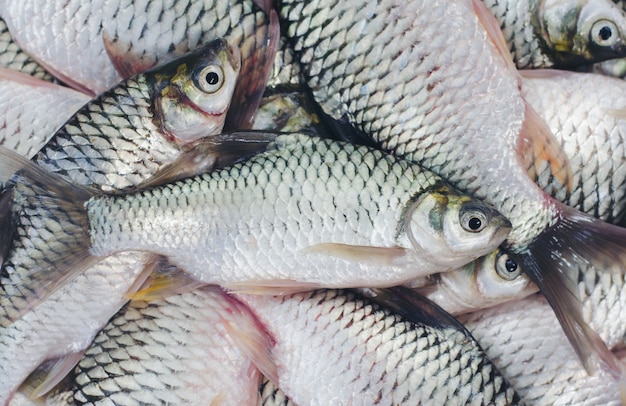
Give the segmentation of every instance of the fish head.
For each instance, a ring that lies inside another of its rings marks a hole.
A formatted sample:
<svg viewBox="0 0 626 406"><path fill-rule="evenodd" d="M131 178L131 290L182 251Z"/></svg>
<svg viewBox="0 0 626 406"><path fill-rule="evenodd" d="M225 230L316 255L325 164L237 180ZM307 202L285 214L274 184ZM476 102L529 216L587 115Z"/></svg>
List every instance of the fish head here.
<svg viewBox="0 0 626 406"><path fill-rule="evenodd" d="M548 46L552 51L556 67L568 67L602 61L626 56L626 14L624 10L618 7L610 0L587 1L571 0L544 0L539 9L539 16L542 35Z"/></svg>
<svg viewBox="0 0 626 406"><path fill-rule="evenodd" d="M471 261L492 251L503 242L511 230L511 224L508 219L486 203L459 193L447 186L438 186L421 195L410 208L405 219L405 228L408 232L409 240L418 254L425 259L430 259L435 263L449 265L451 270L466 264Z"/></svg>
<svg viewBox="0 0 626 406"><path fill-rule="evenodd" d="M417 292L428 298L453 315L457 315L491 307L513 300L520 299L538 291L537 287L523 271L521 265L511 258L507 252L499 248L490 253L456 270L432 275L427 278L431 279L422 286L416 288Z"/></svg>
<svg viewBox="0 0 626 406"><path fill-rule="evenodd" d="M241 55L238 48L230 45L224 39L217 39L187 55L153 71L155 96L154 101L155 118L160 129L178 143L185 145L204 137L221 133L231 101L241 66Z"/></svg>

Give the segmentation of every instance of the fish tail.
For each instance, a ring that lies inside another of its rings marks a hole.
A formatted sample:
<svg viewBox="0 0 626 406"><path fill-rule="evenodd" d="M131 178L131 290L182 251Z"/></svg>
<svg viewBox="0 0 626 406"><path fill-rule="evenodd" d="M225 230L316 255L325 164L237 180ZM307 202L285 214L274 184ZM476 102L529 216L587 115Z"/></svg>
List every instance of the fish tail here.
<svg viewBox="0 0 626 406"><path fill-rule="evenodd" d="M0 326L6 326L18 319L79 273L97 260L89 252L90 246L89 223L84 204L95 193L90 189L72 184L40 167L11 151L0 147L0 181L4 188L2 200L5 213L0 214L0 223L11 223L7 229L2 229L1 234L10 233L9 238L0 238L6 251L2 271L2 289L0 293Z"/></svg>
<svg viewBox="0 0 626 406"><path fill-rule="evenodd" d="M509 254L521 264L524 270L537 286L549 302L578 357L589 374L593 374L599 370L607 371L615 377L621 375L620 363L598 335L582 317L581 301L578 295L578 276L576 269L593 266L596 270L617 273L626 272L626 229L602 221L557 202L554 203L557 214L555 223L547 229L524 251Z"/></svg>

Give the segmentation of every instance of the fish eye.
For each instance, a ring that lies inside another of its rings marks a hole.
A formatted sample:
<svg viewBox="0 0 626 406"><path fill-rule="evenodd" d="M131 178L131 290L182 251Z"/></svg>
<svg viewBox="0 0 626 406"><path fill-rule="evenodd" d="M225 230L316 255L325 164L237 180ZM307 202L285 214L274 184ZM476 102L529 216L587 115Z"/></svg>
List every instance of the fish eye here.
<svg viewBox="0 0 626 406"><path fill-rule="evenodd" d="M593 43L598 46L605 47L611 46L618 42L619 38L617 26L612 22L608 20L600 20L595 22L591 29L590 36Z"/></svg>
<svg viewBox="0 0 626 406"><path fill-rule="evenodd" d="M496 260L496 271L499 276L507 281L511 281L517 278L521 274L521 270L516 261L509 257L507 253L502 252L498 254Z"/></svg>
<svg viewBox="0 0 626 406"><path fill-rule="evenodd" d="M469 232L476 233L481 231L487 226L488 222L487 217L484 212L478 209L469 209L462 213L460 217L461 225L463 229Z"/></svg>
<svg viewBox="0 0 626 406"><path fill-rule="evenodd" d="M200 71L196 73L194 79L199 89L206 93L215 93L222 87L223 83L224 73L220 66L214 65L210 65L203 67Z"/></svg>

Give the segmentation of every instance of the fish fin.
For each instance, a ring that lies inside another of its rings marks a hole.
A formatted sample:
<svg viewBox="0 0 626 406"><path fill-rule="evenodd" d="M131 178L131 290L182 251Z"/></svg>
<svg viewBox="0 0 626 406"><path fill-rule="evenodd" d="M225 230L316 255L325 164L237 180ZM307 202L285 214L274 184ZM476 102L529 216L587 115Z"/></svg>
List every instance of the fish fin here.
<svg viewBox="0 0 626 406"><path fill-rule="evenodd" d="M440 328L453 328L463 333L468 337L472 337L469 331L455 318L433 302L418 293L415 290L402 286L387 288L370 288L357 290L361 295L387 309L414 323Z"/></svg>
<svg viewBox="0 0 626 406"><path fill-rule="evenodd" d="M279 47L280 27L276 10L270 10L268 25L260 25L256 30L255 34L244 40L240 47L242 58L242 67L234 91L230 107L225 120L224 130L227 131L248 129L252 128L254 116L260 104L264 92L270 77L274 60Z"/></svg>
<svg viewBox="0 0 626 406"><path fill-rule="evenodd" d="M105 50L108 56L116 70L124 80L131 77L151 69L155 65L154 61L143 59L130 52L131 46L122 42L116 38L114 39L104 28L102 31L102 39Z"/></svg>
<svg viewBox="0 0 626 406"><path fill-rule="evenodd" d="M273 359L272 350L275 344L275 339L253 312L249 308L234 297L227 295L230 299L230 309L228 317L221 316L221 321L225 327L230 337L238 349L244 353L269 380L276 384L279 382L277 367Z"/></svg>
<svg viewBox="0 0 626 406"><path fill-rule="evenodd" d="M301 282L295 280L286 279L282 280L255 280L244 282L235 282L222 285L224 288L233 293L239 294L262 295L280 296L293 294L313 290L321 287L318 283Z"/></svg>
<svg viewBox="0 0 626 406"><path fill-rule="evenodd" d="M616 273L626 272L626 229L612 225L580 212L554 200L553 204L558 211L556 223L547 229L522 253L509 253L510 256L521 264L523 269L538 287L553 309L567 337L588 373L593 373L599 369L607 371L614 376L619 376L621 372L615 358L598 335L585 321L582 316L581 305L572 269L577 266L593 266L599 270Z"/></svg>
<svg viewBox="0 0 626 406"><path fill-rule="evenodd" d="M269 15L270 13L274 8L274 1L272 0L253 0L254 5L255 4L267 14Z"/></svg>
<svg viewBox="0 0 626 406"><path fill-rule="evenodd" d="M92 98L96 97L96 92L83 84L75 80L71 77L66 75L52 66L42 61L36 60L41 65L51 74L57 79L64 84L72 88L73 89L91 97Z"/></svg>
<svg viewBox="0 0 626 406"><path fill-rule="evenodd" d="M519 70L519 74L522 78L533 79L552 79L571 74L571 71L566 71L555 69L527 69L523 70Z"/></svg>
<svg viewBox="0 0 626 406"><path fill-rule="evenodd" d="M482 0L472 0L472 6L475 13L492 43L503 60L508 69L512 72L514 76L519 77L518 71L513 59L500 25L500 24L492 13L483 2Z"/></svg>
<svg viewBox="0 0 626 406"><path fill-rule="evenodd" d="M41 79L22 72L7 68L0 67L0 79L32 87L42 87L46 88L57 89L61 86L52 82Z"/></svg>
<svg viewBox="0 0 626 406"><path fill-rule="evenodd" d="M604 109L608 115L612 116L614 119L621 120L626 120L626 107L625 107L618 109L614 109L606 108Z"/></svg>
<svg viewBox="0 0 626 406"><path fill-rule="evenodd" d="M221 169L247 159L252 156L264 150L270 142L274 141L277 135L273 133L257 131L236 132L208 137L195 142L173 162L163 167L152 176L135 188L142 189L172 182L176 180Z"/></svg>
<svg viewBox="0 0 626 406"><path fill-rule="evenodd" d="M11 247L15 230L13 219L13 211L12 209L14 197L14 191L12 187L1 191L0 194L0 231L0 256L0 269L2 269L2 265L4 262Z"/></svg>
<svg viewBox="0 0 626 406"><path fill-rule="evenodd" d="M86 349L68 354L62 357L47 361L35 370L21 385L18 390L33 400L44 396L62 382L67 375L71 373L73 369L82 358Z"/></svg>
<svg viewBox="0 0 626 406"><path fill-rule="evenodd" d="M570 191L571 191L573 183L573 174L569 160L555 136L545 122L526 101L525 104L525 117L518 146L518 152L532 179L534 179L543 171L546 165L548 165L548 169L553 177Z"/></svg>
<svg viewBox="0 0 626 406"><path fill-rule="evenodd" d="M407 250L400 247L386 247L364 246L353 245L337 243L320 243L304 248L303 252L307 254L319 254L338 258L353 262L364 262L383 265L396 265L404 261L407 254Z"/></svg>
<svg viewBox="0 0 626 406"><path fill-rule="evenodd" d="M2 292L0 296L0 325L7 326L37 305L57 289L99 260L89 253L90 244L88 218L84 204L95 192L88 188L71 184L60 177L50 173L19 155L5 148L0 148L0 182L14 189L13 210L22 210L27 206L30 218L45 223L48 217L56 222L55 229L37 235L38 244L45 244L46 251L39 257L34 259L38 264L24 273L4 274L2 282Z"/></svg>
<svg viewBox="0 0 626 406"><path fill-rule="evenodd" d="M188 274L171 265L165 258L162 257L158 260L149 262L146 266L146 271L150 273L140 288L135 293L127 293L125 296L132 301L144 301L148 302L163 299L170 296L185 293L207 285L207 283L199 281Z"/></svg>

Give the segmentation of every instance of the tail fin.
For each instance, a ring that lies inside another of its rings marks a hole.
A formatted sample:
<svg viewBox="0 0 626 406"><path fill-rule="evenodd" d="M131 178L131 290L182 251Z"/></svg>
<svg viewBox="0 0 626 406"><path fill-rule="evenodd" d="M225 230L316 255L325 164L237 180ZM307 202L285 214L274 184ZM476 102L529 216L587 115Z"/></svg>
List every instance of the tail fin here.
<svg viewBox="0 0 626 406"><path fill-rule="evenodd" d="M593 374L599 369L607 371L617 379L621 379L622 371L618 361L595 331L583 320L577 284L573 274L574 264L585 266L593 266L597 269L609 272L626 272L626 229L609 224L560 203L555 202L559 215L555 224L544 232L523 252L509 254L521 263L525 271L542 292L550 304L575 351L588 373Z"/></svg>
<svg viewBox="0 0 626 406"><path fill-rule="evenodd" d="M19 318L80 272L86 269L98 259L89 254L90 241L88 219L83 204L94 194L91 190L84 187L74 185L44 170L33 163L7 149L0 148L0 181L12 194L13 198L11 202L5 202L10 213L0 215L12 219L15 231L2 268L2 290L0 294L0 326L6 326Z"/></svg>

